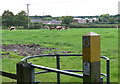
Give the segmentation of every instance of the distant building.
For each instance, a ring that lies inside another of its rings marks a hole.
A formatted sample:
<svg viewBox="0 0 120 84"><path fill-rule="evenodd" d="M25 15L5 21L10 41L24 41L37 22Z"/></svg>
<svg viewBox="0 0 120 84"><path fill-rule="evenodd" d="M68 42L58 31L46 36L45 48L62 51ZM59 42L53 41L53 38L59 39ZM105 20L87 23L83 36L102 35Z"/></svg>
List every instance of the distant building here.
<svg viewBox="0 0 120 84"><path fill-rule="evenodd" d="M94 22L98 20L98 18L73 18L74 23L75 22L82 23L87 23L87 19L89 22L90 23Z"/></svg>
<svg viewBox="0 0 120 84"><path fill-rule="evenodd" d="M38 22L42 22L44 24L61 24L62 22L63 21L54 20L48 21L44 21L40 19L32 19L31 22L33 23Z"/></svg>
<svg viewBox="0 0 120 84"><path fill-rule="evenodd" d="M33 23L38 22L42 22L42 20L40 19L31 19L30 21Z"/></svg>
<svg viewBox="0 0 120 84"><path fill-rule="evenodd" d="M40 22L44 24L61 24L62 22L63 21L56 20L52 19L54 20L42 20L47 17L53 17L49 15L45 15L47 16L30 16L31 20L29 20L33 23L39 22L38 23Z"/></svg>
<svg viewBox="0 0 120 84"><path fill-rule="evenodd" d="M61 24L63 22L61 21L54 20L50 21L43 21L44 24Z"/></svg>

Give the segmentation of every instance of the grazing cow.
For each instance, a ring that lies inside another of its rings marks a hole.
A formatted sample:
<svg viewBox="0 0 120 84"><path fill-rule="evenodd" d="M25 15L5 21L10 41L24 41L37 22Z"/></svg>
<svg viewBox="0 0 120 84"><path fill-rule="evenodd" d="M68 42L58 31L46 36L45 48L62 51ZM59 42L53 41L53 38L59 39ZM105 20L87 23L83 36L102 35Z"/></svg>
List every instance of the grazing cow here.
<svg viewBox="0 0 120 84"><path fill-rule="evenodd" d="M53 25L52 27L48 28L51 30L56 29Z"/></svg>
<svg viewBox="0 0 120 84"><path fill-rule="evenodd" d="M49 29L49 26L45 26L42 28L46 29Z"/></svg>
<svg viewBox="0 0 120 84"><path fill-rule="evenodd" d="M13 26L11 27L10 28L10 32L11 30L15 30L17 29Z"/></svg>
<svg viewBox="0 0 120 84"><path fill-rule="evenodd" d="M71 28L68 26L64 26L64 28L65 30Z"/></svg>
<svg viewBox="0 0 120 84"><path fill-rule="evenodd" d="M57 26L56 29L58 30L62 30L64 28L61 26Z"/></svg>

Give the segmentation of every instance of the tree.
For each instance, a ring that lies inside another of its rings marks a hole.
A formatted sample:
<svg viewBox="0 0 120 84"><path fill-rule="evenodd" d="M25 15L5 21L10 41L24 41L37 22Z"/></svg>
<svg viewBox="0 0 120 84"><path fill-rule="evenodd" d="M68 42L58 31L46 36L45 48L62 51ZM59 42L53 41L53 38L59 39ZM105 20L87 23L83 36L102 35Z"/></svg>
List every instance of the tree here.
<svg viewBox="0 0 120 84"><path fill-rule="evenodd" d="M14 21L16 21L16 25L19 26L25 26L23 27L27 26L28 22L28 18L30 17L28 17L26 12L24 11L20 11L22 12L19 12L16 16Z"/></svg>
<svg viewBox="0 0 120 84"><path fill-rule="evenodd" d="M100 21L107 23L109 22L109 16L110 18L109 14L102 14L100 17Z"/></svg>
<svg viewBox="0 0 120 84"><path fill-rule="evenodd" d="M16 25L14 23L14 15L11 11L7 10L5 10L2 15L2 25L7 26L8 27Z"/></svg>
<svg viewBox="0 0 120 84"><path fill-rule="evenodd" d="M44 17L43 20L47 21L51 21L52 19L52 17Z"/></svg>
<svg viewBox="0 0 120 84"><path fill-rule="evenodd" d="M109 17L109 23L113 23L111 24L115 23L115 18L113 17Z"/></svg>
<svg viewBox="0 0 120 84"><path fill-rule="evenodd" d="M62 16L62 23L68 25L73 21L73 17L69 16Z"/></svg>
<svg viewBox="0 0 120 84"><path fill-rule="evenodd" d="M28 17L26 12L24 11L22 11L15 15L10 11L9 10L5 10L2 15L2 25L5 26L9 27L12 26L20 26L24 27L27 26L28 21Z"/></svg>

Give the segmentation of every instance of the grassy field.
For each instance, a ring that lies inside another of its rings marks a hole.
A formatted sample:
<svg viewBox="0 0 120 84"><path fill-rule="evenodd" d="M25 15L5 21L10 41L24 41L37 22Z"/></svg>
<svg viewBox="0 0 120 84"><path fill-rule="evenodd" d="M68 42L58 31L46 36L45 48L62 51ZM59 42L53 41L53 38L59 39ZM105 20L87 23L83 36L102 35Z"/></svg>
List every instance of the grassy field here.
<svg viewBox="0 0 120 84"><path fill-rule="evenodd" d="M83 28L79 29L72 29L59 31L55 30L49 31L51 30L28 30L19 30L13 31L5 30L0 30L1 31L2 31L2 44L39 44L45 47L52 47L60 49L58 51L66 50L68 51L72 51L72 53L77 54L82 54L82 35L83 35L89 32L94 32L100 34L101 40L101 56L103 55L109 58L110 58L111 63L111 75L111 82L118 82L118 30L114 28ZM20 56L13 52L9 51L6 51L12 53L8 56L9 55L4 55L4 57L2 60L2 69L7 72L14 73L16 73L16 63L20 62L23 57L24 59L24 56ZM74 69L81 70L82 68L82 58L78 57L61 57L61 69ZM49 66L53 68L55 68L55 58L53 57L45 57L43 58L39 58L30 60L32 63L41 65L45 66ZM54 73L48 73L46 74L36 75L36 80L42 81L45 82L55 82L56 80L56 74ZM64 82L78 82L83 80L81 79L64 75L61 75L61 81ZM102 68L101 67L101 72L105 73L105 61L103 60L101 60L101 64ZM16 81L5 77L3 77L3 82L7 82ZM46 54L48 54L54 51L47 51ZM3 52L1 53L5 53L7 52ZM37 68L36 71L38 71ZM104 80L105 82L105 77Z"/></svg>

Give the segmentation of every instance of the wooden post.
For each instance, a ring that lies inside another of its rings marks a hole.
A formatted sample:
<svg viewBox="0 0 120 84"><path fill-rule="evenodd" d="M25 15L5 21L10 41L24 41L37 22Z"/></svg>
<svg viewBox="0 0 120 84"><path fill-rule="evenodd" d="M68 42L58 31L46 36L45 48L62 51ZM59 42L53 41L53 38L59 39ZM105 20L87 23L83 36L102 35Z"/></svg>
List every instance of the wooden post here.
<svg viewBox="0 0 120 84"><path fill-rule="evenodd" d="M17 84L27 84L25 83L30 84L34 84L34 68L32 68L30 64L25 62L20 62L18 63L17 64Z"/></svg>
<svg viewBox="0 0 120 84"><path fill-rule="evenodd" d="M92 84L97 82L101 82L100 75L100 35L93 32L90 32L84 35L83 36L83 83L86 84Z"/></svg>

